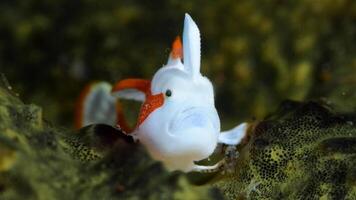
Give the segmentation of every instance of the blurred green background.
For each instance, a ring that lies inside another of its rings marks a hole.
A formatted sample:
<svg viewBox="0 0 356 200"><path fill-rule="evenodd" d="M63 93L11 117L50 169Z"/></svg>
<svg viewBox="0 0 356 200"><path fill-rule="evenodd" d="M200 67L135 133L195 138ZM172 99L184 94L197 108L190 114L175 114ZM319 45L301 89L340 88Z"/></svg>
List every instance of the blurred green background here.
<svg viewBox="0 0 356 200"><path fill-rule="evenodd" d="M95 80L105 80L113 83L121 79L133 77L151 78L156 70L167 62L172 40L182 32L184 13L188 12L199 26L202 37L202 71L214 83L216 95L216 105L223 123L223 127L228 128L241 121L253 118L261 119L276 108L283 99L304 100L320 100L328 104L338 112L356 112L356 1L352 0L251 0L191 1L169 0L165 1L111 0L102 1L90 0L0 0L0 72L4 73L14 89L26 103L34 103L43 107L45 118L63 126L72 126L75 101L81 90L88 83Z"/></svg>

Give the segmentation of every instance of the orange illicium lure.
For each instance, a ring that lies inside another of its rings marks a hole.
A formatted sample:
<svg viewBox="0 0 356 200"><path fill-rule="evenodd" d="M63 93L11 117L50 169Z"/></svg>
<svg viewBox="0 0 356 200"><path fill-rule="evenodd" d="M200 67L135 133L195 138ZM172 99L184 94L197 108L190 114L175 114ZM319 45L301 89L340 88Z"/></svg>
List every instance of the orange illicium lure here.
<svg viewBox="0 0 356 200"><path fill-rule="evenodd" d="M187 13L184 20L183 45L178 36L173 43L172 48L167 64L158 70L153 77L152 81L140 79L129 79L121 80L113 86L104 82L94 84L87 88L81 96L77 114L77 128L94 123L105 123L113 126L118 125L131 136L143 144L153 158L162 162L169 170L194 171L202 171L215 169L220 165L204 166L195 164L195 162L209 157L214 151L218 143L233 145L239 144L245 135L247 124L243 123L230 131L220 132L220 120L215 107L213 86L209 80L200 73L200 33L198 27ZM130 129L126 123L119 104L117 104L117 99L129 99L143 102L141 108L136 126Z"/></svg>

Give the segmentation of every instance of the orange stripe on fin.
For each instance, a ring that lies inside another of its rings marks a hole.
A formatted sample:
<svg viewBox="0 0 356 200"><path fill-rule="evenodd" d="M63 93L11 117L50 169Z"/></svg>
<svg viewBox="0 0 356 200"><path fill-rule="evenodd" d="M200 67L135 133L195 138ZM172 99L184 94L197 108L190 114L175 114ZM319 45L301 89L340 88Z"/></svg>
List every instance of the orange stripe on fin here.
<svg viewBox="0 0 356 200"><path fill-rule="evenodd" d="M76 129L78 129L82 128L83 124L83 120L84 104L86 98L88 94L89 94L94 83L89 83L91 84L86 85L84 89L81 92L77 100L76 101L75 108L74 125Z"/></svg>
<svg viewBox="0 0 356 200"><path fill-rule="evenodd" d="M139 79L124 79L124 80L117 82L114 86L112 90L112 92L115 92L127 89L136 89L146 94L148 92L150 92L150 82L149 80Z"/></svg>
<svg viewBox="0 0 356 200"><path fill-rule="evenodd" d="M151 94L151 81L142 79L126 79L116 83L112 90L112 92L116 92L127 89L136 89L144 93L145 93L146 99L144 103L142 104L138 118L138 123L137 121L136 127L137 127L155 110L163 105L164 101L164 96L162 93L154 95ZM118 110L118 119L120 119L123 121L118 121L118 125L124 130L126 126L128 131L133 129L129 128L125 120L122 110Z"/></svg>
<svg viewBox="0 0 356 200"><path fill-rule="evenodd" d="M151 95L150 87L151 85L151 81L142 79L125 79L116 83L112 89L112 92L116 92L121 91L127 89L135 89L139 91L144 93L146 97ZM118 118L117 123L120 128L127 133L131 133L133 129L134 128L129 127L124 115L123 110L120 103L118 101L117 106L117 116ZM139 122L141 118L139 114Z"/></svg>
<svg viewBox="0 0 356 200"><path fill-rule="evenodd" d="M182 43L180 37L181 36L177 36L174 41L172 45L172 48L171 55L173 59L179 59L177 58L182 59L183 57L183 52Z"/></svg>

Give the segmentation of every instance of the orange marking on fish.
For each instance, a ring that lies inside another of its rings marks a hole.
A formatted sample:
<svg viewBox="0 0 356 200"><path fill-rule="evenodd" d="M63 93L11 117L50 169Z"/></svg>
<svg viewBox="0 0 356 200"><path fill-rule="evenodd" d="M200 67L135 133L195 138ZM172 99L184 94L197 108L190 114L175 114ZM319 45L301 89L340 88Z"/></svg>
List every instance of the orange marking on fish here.
<svg viewBox="0 0 356 200"><path fill-rule="evenodd" d="M155 110L163 105L164 101L164 97L162 93L154 95L151 94L151 81L147 80L139 79L127 79L117 82L112 90L112 92L116 92L121 90L130 89L136 89L144 93L146 98L145 102L142 104L138 119L136 126L137 127L142 124L147 117ZM123 123L124 119L124 117L122 113L121 112L120 117L123 121L118 120L118 125L124 127L128 125Z"/></svg>
<svg viewBox="0 0 356 200"><path fill-rule="evenodd" d="M146 100L143 104L141 108L138 120L137 126L138 126L144 122L144 121L149 115L151 113L155 110L163 105L164 101L164 97L162 93L155 95L148 94L150 95L147 95L146 93Z"/></svg>
<svg viewBox="0 0 356 200"><path fill-rule="evenodd" d="M89 93L90 93L92 86L95 83L91 83L85 86L85 87L80 94L76 102L75 107L75 114L74 118L75 123L74 125L76 129L80 129L83 126L82 121L83 123L83 119L84 103L86 98Z"/></svg>
<svg viewBox="0 0 356 200"><path fill-rule="evenodd" d="M182 59L183 57L183 51L182 44L181 40L179 36L177 36L174 41L172 45L172 49L171 54L173 59L179 59L177 58Z"/></svg>
<svg viewBox="0 0 356 200"><path fill-rule="evenodd" d="M112 92L118 91L126 89L136 89L146 94L147 91L150 91L150 82L149 80L139 79L124 79L115 84L112 90Z"/></svg>

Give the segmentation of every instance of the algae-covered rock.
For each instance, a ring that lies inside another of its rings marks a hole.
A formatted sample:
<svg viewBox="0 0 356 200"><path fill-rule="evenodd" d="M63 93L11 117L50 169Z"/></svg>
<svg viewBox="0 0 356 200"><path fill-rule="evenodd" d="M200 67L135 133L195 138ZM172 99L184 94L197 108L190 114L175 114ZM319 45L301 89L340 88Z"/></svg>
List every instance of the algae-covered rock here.
<svg viewBox="0 0 356 200"><path fill-rule="evenodd" d="M191 184L182 173L167 173L159 163L150 159L142 146L112 127L101 125L96 125L85 128L78 132L63 130L52 126L41 119L41 109L34 105L25 105L8 91L0 88L0 199L158 199L224 199L262 199L356 199L356 115L351 114L345 115L336 114L317 103L299 103L288 101L282 104L278 110L263 121L253 124L243 144L236 147L240 153L233 171L208 175L200 184L212 178L212 182L199 187Z"/></svg>
<svg viewBox="0 0 356 200"><path fill-rule="evenodd" d="M263 121L257 124L250 133L248 142L240 150L240 154L235 171L231 174L222 177L214 184L221 189L228 199L352 199L356 199L356 115L337 115L317 103L299 103L287 101L280 106L278 111Z"/></svg>
<svg viewBox="0 0 356 200"><path fill-rule="evenodd" d="M34 105L25 105L8 91L0 88L0 200L23 199L49 200L54 199L221 199L219 192L208 187L199 187L191 185L181 173L167 173L160 164L150 159L141 146L133 143L129 138L112 128L100 125L85 129L78 133L58 129L43 121L41 117L41 109Z"/></svg>

